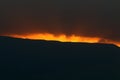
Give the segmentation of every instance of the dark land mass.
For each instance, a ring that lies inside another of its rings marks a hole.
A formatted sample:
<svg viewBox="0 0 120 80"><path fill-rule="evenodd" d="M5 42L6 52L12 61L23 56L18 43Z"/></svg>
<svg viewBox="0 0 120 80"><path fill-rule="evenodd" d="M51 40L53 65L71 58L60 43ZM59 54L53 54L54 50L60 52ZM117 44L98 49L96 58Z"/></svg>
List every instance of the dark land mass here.
<svg viewBox="0 0 120 80"><path fill-rule="evenodd" d="M5 36L0 36L0 80L120 80L120 48L112 44L84 43L79 43L61 42L53 41L35 40L23 39L7 37Z"/></svg>

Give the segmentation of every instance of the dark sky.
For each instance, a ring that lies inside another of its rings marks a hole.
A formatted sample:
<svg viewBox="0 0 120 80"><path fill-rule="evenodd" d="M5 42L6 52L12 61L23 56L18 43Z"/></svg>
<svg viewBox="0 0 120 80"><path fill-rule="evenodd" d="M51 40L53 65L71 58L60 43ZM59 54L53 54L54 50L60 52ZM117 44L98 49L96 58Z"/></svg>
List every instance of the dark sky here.
<svg viewBox="0 0 120 80"><path fill-rule="evenodd" d="M104 39L107 39L115 41L120 41L120 0L0 0L0 35L11 34L17 34L36 33L48 32L50 33L59 34L63 33L67 35L75 34L78 35L89 37L100 37Z"/></svg>

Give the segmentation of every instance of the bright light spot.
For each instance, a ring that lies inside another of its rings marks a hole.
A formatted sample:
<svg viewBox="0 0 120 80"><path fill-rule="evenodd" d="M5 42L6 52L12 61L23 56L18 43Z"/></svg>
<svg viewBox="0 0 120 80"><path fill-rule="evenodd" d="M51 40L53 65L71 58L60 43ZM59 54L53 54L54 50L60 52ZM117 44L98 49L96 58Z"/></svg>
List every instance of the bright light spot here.
<svg viewBox="0 0 120 80"><path fill-rule="evenodd" d="M36 33L38 34L34 34L20 35L7 35L9 36L19 38L28 39L41 40L51 40L65 42L82 42L93 43L104 43L117 44L115 45L120 46L120 43L116 42L109 41L101 42L100 42L101 40L101 38L97 37L90 37L78 36L74 35L74 34L70 36L66 36L65 34L61 34L56 36L56 35L48 33Z"/></svg>

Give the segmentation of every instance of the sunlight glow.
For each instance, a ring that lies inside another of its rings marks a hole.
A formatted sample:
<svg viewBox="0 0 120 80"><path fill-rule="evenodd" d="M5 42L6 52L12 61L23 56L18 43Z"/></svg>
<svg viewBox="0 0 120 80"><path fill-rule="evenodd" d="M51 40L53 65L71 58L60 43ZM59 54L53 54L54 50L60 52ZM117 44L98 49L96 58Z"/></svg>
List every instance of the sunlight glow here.
<svg viewBox="0 0 120 80"><path fill-rule="evenodd" d="M42 40L40 39L45 40L52 40L64 42L84 42L95 43L99 41L99 38L94 38L86 37L71 35L72 36L67 36L63 34L56 36L52 34L48 33L43 33L45 34L36 34L22 35L12 35L12 37L22 38L27 39L33 39Z"/></svg>
<svg viewBox="0 0 120 80"><path fill-rule="evenodd" d="M120 43L116 42L109 41L105 42L100 42L101 38L97 37L90 37L78 36L74 35L74 34L70 36L66 36L65 34L56 35L49 33L35 33L37 34L32 34L18 35L10 35L8 36L19 38L27 39L40 40L50 40L54 41L67 42L81 42L94 43L107 43L114 44L118 46L120 46Z"/></svg>

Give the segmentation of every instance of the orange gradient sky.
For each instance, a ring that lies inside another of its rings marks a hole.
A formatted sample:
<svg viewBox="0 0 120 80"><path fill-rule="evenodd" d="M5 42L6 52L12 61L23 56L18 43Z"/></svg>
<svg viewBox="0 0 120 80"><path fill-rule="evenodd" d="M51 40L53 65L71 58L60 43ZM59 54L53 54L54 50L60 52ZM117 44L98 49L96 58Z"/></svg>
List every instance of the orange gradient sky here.
<svg viewBox="0 0 120 80"><path fill-rule="evenodd" d="M63 42L80 42L99 43L108 43L113 44L120 45L120 5L118 4L118 0L103 0L105 1L97 0L48 0L27 0L29 1L24 0L0 0L1 5L0 22L0 35L2 36L6 35L14 37L22 38L35 39L54 40L60 41ZM9 1L9 6L7 2L7 1ZM110 1L111 2L106 2L106 1Z"/></svg>
<svg viewBox="0 0 120 80"><path fill-rule="evenodd" d="M49 33L35 33L37 34L32 34L18 35L10 35L8 36L19 38L28 39L41 40L52 40L64 42L81 42L94 43L105 43L116 44L114 45L120 46L120 44L117 42L107 41L103 42L99 41L102 39L98 37L90 37L78 36L74 35L74 34L70 36L66 36L65 34L56 35Z"/></svg>

